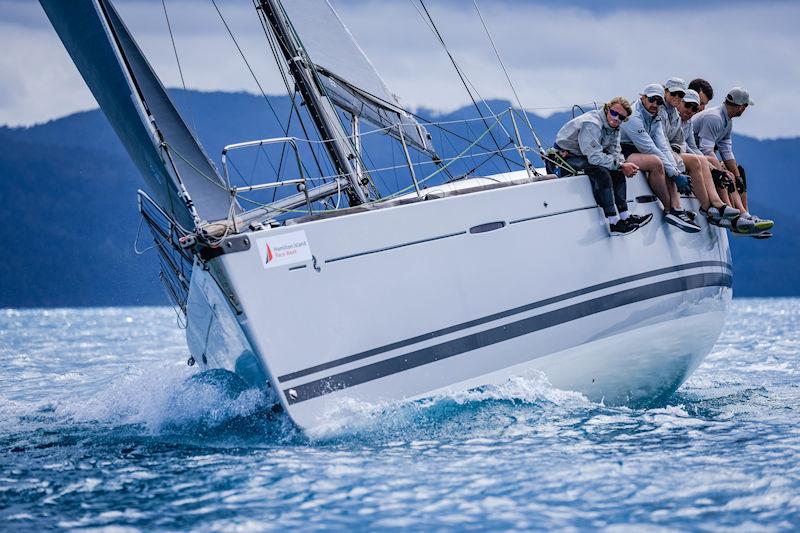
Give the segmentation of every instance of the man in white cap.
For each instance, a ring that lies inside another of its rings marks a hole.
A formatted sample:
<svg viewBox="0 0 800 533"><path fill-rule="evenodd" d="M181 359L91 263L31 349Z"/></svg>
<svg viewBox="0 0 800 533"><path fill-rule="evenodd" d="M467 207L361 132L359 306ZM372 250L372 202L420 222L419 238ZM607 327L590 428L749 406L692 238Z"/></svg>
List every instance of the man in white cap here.
<svg viewBox="0 0 800 533"><path fill-rule="evenodd" d="M640 94L640 99L635 102L631 118L620 127L621 152L633 163L648 173L648 180L653 191L662 203L665 213L665 221L687 232L699 232L700 228L693 220L692 216L682 209L676 183L688 186L690 178L682 173L676 163L662 126L662 119L659 115L659 109L664 103L665 88L658 84L650 84ZM669 185L665 177L671 178Z"/></svg>
<svg viewBox="0 0 800 533"><path fill-rule="evenodd" d="M740 211L728 205L722 200L717 192L711 172L711 165L696 145L692 128L691 117L698 112L701 102L700 96L695 90L686 89L675 110L679 120L679 127L677 131L669 131L668 140L677 157L683 161L692 180L692 191L698 199L702 210L711 224L720 225L724 219L730 221L739 215ZM665 100L669 100L669 96L665 96Z"/></svg>
<svg viewBox="0 0 800 533"><path fill-rule="evenodd" d="M741 205L735 206L742 210L740 217L742 223L742 228L737 224L733 225L733 230L749 228L750 220L755 232L762 232L770 229L775 224L770 220L763 220L750 214L747 209L746 181L742 167L738 165L733 152L731 136L733 118L741 116L749 106L754 105L747 91L740 87L735 87L728 92L724 103L720 106L709 108L697 114L691 119L696 142L700 150L718 168L724 168L733 175L736 181L736 191L741 198ZM720 165L715 153L718 151L722 159L722 165ZM752 230L745 229L745 233Z"/></svg>

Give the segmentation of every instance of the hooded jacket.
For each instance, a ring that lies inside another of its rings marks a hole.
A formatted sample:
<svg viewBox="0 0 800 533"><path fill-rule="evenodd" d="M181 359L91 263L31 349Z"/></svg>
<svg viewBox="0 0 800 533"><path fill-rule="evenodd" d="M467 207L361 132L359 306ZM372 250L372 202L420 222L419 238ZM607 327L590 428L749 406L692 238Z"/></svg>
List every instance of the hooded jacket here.
<svg viewBox="0 0 800 533"><path fill-rule="evenodd" d="M591 165L604 167L610 170L618 170L625 160L621 153L619 129L612 128L607 121L604 109L587 112L567 122L558 132L556 138L556 144L558 148L569 151L572 155L585 156Z"/></svg>
<svg viewBox="0 0 800 533"><path fill-rule="evenodd" d="M681 173L672 155L672 151L665 136L660 115L653 116L645 109L639 99L633 104L633 112L630 118L620 126L621 143L633 144L639 152L658 156L662 162L667 175L671 177Z"/></svg>

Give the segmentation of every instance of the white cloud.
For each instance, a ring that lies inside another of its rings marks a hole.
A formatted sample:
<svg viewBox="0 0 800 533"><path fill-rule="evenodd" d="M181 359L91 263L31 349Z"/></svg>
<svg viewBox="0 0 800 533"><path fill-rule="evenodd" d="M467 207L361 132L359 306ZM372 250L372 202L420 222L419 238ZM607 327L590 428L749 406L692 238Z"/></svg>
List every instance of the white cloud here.
<svg viewBox="0 0 800 533"><path fill-rule="evenodd" d="M796 34L800 5L768 2L736 3L726 6L681 6L666 10L615 10L607 13L535 3L480 1L481 8L525 107L550 108L604 99L617 94L632 96L645 84L677 75L690 79L699 75L710 80L717 91L715 102L719 102L727 89L737 84L748 88L757 105L736 122L736 131L762 137L800 136L800 108L793 100L800 82L799 42ZM354 1L343 3L334 1L342 17L391 88L406 106L452 110L470 101L436 39L408 1ZM9 52L0 57L0 123L29 124L94 106L93 100L37 4L0 1L4 14L0 20L0 47ZM210 4L193 1L167 0L188 87L204 90L258 90ZM427 2L436 21L461 66L484 98L511 98L511 93L471 2ZM160 2L127 1L116 4L167 86L181 86ZM284 90L251 3L218 2L267 92L278 95ZM13 15L5 16L7 5L14 6Z"/></svg>

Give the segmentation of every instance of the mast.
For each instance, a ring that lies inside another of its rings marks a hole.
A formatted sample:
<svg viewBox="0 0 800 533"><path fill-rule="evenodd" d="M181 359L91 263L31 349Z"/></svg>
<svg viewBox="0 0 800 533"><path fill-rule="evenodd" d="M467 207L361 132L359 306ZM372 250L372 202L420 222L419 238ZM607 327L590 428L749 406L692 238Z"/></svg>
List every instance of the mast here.
<svg viewBox="0 0 800 533"><path fill-rule="evenodd" d="M295 38L289 22L279 0L259 0L259 9L275 35L293 78L320 135L338 174L347 178L358 203L367 203L369 199L365 191L367 183L361 183L353 163L357 158L342 126L336 111L329 99L322 93L315 80L311 65L302 47Z"/></svg>

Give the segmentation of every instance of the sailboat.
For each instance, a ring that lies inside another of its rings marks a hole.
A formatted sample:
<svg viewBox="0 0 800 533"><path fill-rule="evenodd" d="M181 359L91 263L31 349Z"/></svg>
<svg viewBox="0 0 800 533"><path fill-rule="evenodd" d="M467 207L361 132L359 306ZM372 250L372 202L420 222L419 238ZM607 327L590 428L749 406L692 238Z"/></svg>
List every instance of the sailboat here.
<svg viewBox="0 0 800 533"><path fill-rule="evenodd" d="M328 0L255 0L254 8L288 88L293 90L312 135L235 141L221 152L221 173L186 123L110 0L39 0L63 44L144 178L147 188L138 198L141 214L154 234L167 292L184 315L190 359L205 370L224 369L274 393L276 401L298 427L309 432L348 415L347 404L378 406L494 384L531 372L542 372L554 387L577 391L606 404L645 404L669 398L709 353L722 330L732 297L731 257L726 232L699 219L702 232L688 235L662 223L660 206L641 174L629 180L628 199L633 212L654 214L654 222L625 238L611 238L585 175L557 178L532 165L519 131L528 121L516 108L477 121L488 128L445 158L430 132L434 127L400 105ZM240 151L280 147L282 169L292 168L291 179L277 173L261 183L234 184L231 158ZM503 129L510 144L496 151L504 161L514 154L519 165L493 173L451 175L457 161L476 157L461 148L488 146L492 128ZM363 144L377 137L398 149L408 183L388 192L369 167ZM316 174L309 173L310 159L325 161ZM697 208L696 199L684 198L689 207Z"/></svg>

